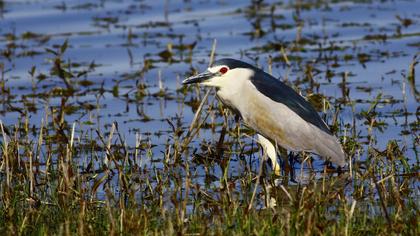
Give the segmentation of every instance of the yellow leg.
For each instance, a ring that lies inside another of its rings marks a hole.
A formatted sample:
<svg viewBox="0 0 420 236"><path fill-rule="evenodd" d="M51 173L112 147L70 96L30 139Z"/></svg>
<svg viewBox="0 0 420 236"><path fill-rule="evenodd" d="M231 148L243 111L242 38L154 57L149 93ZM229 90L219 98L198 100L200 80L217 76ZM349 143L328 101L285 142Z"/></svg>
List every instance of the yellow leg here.
<svg viewBox="0 0 420 236"><path fill-rule="evenodd" d="M278 176L282 175L281 174L281 169L279 164L277 160L276 148L275 147L270 141L263 136L259 134L257 134L258 141L262 148L263 148L265 155L267 155L270 159L273 167L274 173Z"/></svg>

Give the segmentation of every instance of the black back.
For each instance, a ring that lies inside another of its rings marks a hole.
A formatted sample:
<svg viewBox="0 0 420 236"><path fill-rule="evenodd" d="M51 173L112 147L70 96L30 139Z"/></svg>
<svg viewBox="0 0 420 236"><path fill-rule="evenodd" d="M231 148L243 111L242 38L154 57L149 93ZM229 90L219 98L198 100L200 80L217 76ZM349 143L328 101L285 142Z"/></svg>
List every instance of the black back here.
<svg viewBox="0 0 420 236"><path fill-rule="evenodd" d="M319 128L325 132L331 134L330 130L323 121L313 106L300 95L290 87L285 84L279 80L259 69L249 64L235 59L225 58L214 62L213 66L220 65L227 65L230 69L239 68L247 68L255 70L260 75L259 77L253 76L250 81L256 86L257 90L272 100L276 102L281 103L285 105L297 114L303 119Z"/></svg>

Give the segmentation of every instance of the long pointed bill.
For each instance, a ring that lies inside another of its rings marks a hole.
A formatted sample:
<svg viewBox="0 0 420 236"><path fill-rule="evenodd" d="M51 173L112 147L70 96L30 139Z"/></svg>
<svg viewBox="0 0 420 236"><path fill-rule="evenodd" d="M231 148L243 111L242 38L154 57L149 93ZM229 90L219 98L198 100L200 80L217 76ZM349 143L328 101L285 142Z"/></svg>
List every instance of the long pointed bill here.
<svg viewBox="0 0 420 236"><path fill-rule="evenodd" d="M182 84L189 84L196 83L200 83L213 77L215 74L209 71L205 71L205 72L198 74L194 76L192 76L182 81Z"/></svg>

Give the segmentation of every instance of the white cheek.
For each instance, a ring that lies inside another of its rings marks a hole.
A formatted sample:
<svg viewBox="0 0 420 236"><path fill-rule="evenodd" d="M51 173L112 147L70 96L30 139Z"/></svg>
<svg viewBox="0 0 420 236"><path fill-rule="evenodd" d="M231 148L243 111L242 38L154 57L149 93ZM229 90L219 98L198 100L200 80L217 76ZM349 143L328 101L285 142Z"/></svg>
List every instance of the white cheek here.
<svg viewBox="0 0 420 236"><path fill-rule="evenodd" d="M220 82L221 78L219 77L214 77L210 79L202 82L201 84L205 86L216 86L216 87L220 86Z"/></svg>
<svg viewBox="0 0 420 236"><path fill-rule="evenodd" d="M217 67L208 68L208 72L209 71L213 73L219 72L219 70L223 67L225 66L215 66Z"/></svg>
<svg viewBox="0 0 420 236"><path fill-rule="evenodd" d="M224 88L228 88L232 90L240 89L240 85L241 85L247 81L253 76L254 72L248 69L242 68L235 68L237 69L230 70L221 76L214 77L208 80L202 82L201 84L205 86L211 86ZM216 73L221 68L212 68L208 70L214 73Z"/></svg>

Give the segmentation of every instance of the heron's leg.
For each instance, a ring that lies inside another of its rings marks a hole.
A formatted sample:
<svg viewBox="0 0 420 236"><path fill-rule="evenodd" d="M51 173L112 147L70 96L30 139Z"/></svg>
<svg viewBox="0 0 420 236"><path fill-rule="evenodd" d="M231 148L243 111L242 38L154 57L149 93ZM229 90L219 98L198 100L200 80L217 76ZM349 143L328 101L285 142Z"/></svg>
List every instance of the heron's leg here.
<svg viewBox="0 0 420 236"><path fill-rule="evenodd" d="M298 155L291 151L292 152L289 152L288 156L288 160L287 164L288 163L290 178L291 181L296 182L295 177L295 171L294 167L296 160L296 159Z"/></svg>
<svg viewBox="0 0 420 236"><path fill-rule="evenodd" d="M289 160L289 155L287 149L280 147L279 146L277 152L281 159L281 165L284 175L283 181L283 185L286 185L287 187L290 178L292 178L292 175L293 167L290 163Z"/></svg>
<svg viewBox="0 0 420 236"><path fill-rule="evenodd" d="M276 149L272 142L271 142L263 136L259 134L257 134L258 142L261 146L263 149L265 153L271 160L272 165L274 172L277 176L280 176L281 174L281 169L279 163L277 162L277 158Z"/></svg>

